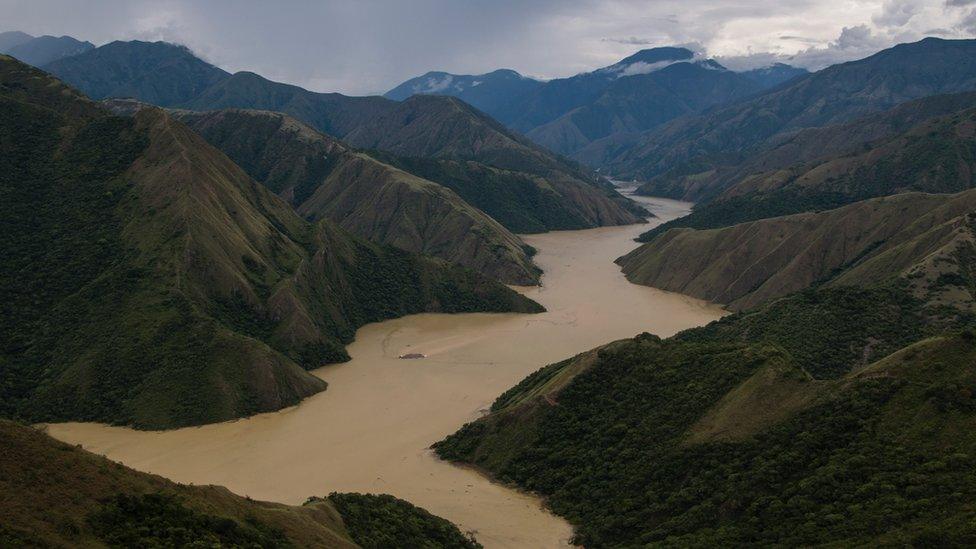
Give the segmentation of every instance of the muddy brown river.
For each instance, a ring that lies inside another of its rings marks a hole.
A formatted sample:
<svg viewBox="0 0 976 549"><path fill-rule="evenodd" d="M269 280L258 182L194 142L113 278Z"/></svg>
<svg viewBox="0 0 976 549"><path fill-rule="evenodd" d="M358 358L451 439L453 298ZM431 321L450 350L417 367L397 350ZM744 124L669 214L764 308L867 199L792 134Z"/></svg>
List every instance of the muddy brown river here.
<svg viewBox="0 0 976 549"><path fill-rule="evenodd" d="M540 367L594 347L645 331L664 336L720 318L721 308L689 297L628 283L612 260L637 246L632 239L649 228L648 224L526 236L524 240L538 249L537 262L545 271L541 287L519 289L548 308L545 314L422 314L364 326L348 348L352 361L323 367L313 373L329 382L329 389L290 409L230 422L163 432L145 432L96 424L50 424L49 434L135 468L185 483L222 485L251 498L300 505L308 496L340 492L390 493L425 508L473 533L485 547L564 547L573 533L568 523L546 511L536 497L493 483L477 472L440 461L427 448L484 412L498 395ZM640 199L663 221L686 214L691 204L659 199ZM424 355L410 360L397 358L406 354Z"/></svg>

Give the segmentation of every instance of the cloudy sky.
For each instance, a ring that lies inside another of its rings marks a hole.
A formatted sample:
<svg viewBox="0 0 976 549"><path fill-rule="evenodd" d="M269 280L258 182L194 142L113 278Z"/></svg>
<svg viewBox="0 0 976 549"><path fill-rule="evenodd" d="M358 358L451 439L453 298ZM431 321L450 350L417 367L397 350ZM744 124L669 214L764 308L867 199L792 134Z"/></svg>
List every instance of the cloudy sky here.
<svg viewBox="0 0 976 549"><path fill-rule="evenodd" d="M361 94L382 92L407 78L432 70L473 74L503 67L541 78L567 76L605 66L642 48L674 44L693 45L733 68L744 68L780 60L816 70L835 62L859 58L899 42L911 41L930 35L961 39L976 36L976 0L318 0L0 0L0 30L20 30L33 34L68 34L100 45L116 39L164 40L186 44L203 58L230 71L251 70L268 77L316 90Z"/></svg>

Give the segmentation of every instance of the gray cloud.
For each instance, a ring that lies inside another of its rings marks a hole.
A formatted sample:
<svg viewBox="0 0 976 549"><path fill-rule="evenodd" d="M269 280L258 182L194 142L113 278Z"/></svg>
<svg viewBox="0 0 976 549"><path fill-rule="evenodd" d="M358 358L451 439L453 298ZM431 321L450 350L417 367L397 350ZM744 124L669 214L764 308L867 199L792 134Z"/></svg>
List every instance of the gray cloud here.
<svg viewBox="0 0 976 549"><path fill-rule="evenodd" d="M976 8L970 12L962 19L957 27L958 28L971 35L976 35Z"/></svg>
<svg viewBox="0 0 976 549"><path fill-rule="evenodd" d="M818 0L737 0L719 3L708 0L501 0L491 2L443 0L293 0L283 3L260 0L58 0L0 0L3 30L19 29L34 34L68 34L100 44L116 39L161 39L185 44L203 57L228 70L252 70L270 78L320 90L360 94L382 92L408 78L436 69L472 75L503 67L546 78L566 76L607 66L643 47L697 43L712 56L751 64L785 60L814 69L830 63L870 54L901 41L918 40L927 29L945 29L947 38L970 35L976 22L968 6L976 0L863 0L841 3Z"/></svg>
<svg viewBox="0 0 976 549"><path fill-rule="evenodd" d="M657 43L658 41L653 39L632 37L626 38L606 38L606 37L600 40L606 42L611 42L620 44L631 45L652 45Z"/></svg>
<svg viewBox="0 0 976 549"><path fill-rule="evenodd" d="M919 11L919 5L916 4L917 0L886 0L883 5L882 12L871 19L877 25L883 27L901 27L908 23Z"/></svg>

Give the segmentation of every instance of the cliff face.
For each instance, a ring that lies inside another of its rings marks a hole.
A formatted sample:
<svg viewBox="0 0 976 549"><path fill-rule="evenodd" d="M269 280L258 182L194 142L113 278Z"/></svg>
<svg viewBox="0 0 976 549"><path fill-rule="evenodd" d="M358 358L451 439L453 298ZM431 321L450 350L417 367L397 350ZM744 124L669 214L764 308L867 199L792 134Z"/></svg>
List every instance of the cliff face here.
<svg viewBox="0 0 976 549"><path fill-rule="evenodd" d="M252 177L289 202L305 218L313 221L327 219L357 235L412 252L434 256L475 270L507 283L527 285L538 283L539 270L532 264L520 239L489 216L469 204L449 189L350 149L345 144L285 115L263 111L228 110L200 113L178 110L174 115L237 163Z"/></svg>

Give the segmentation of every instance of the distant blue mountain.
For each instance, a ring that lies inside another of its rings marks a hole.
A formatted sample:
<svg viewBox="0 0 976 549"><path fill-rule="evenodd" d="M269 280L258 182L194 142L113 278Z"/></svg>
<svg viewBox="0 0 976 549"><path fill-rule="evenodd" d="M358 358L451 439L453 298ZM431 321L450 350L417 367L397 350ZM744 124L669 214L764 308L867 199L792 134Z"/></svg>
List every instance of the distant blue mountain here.
<svg viewBox="0 0 976 549"><path fill-rule="evenodd" d="M580 153L595 141L647 130L681 115L697 113L709 107L722 104L754 94L806 72L783 64L744 73L731 72L714 60L701 57L691 50L683 47L659 47L639 51L612 65L570 77L541 82L523 77L514 71L505 70L474 76L434 72L407 81L385 94L390 99L401 100L416 94L450 95L460 98L554 151L584 160L605 154L602 150Z"/></svg>
<svg viewBox="0 0 976 549"><path fill-rule="evenodd" d="M499 113L504 113L511 108L513 103L544 84L540 81L526 77L513 70L501 69L489 73L478 75L459 75L443 72L429 72L421 76L408 80L389 91L383 96L400 101L419 94L454 96L477 108L498 118Z"/></svg>
<svg viewBox="0 0 976 549"><path fill-rule="evenodd" d="M12 56L25 63L38 67L60 59L80 54L96 48L91 42L81 41L69 36L56 37L47 35L36 37L17 31L0 33L0 52Z"/></svg>
<svg viewBox="0 0 976 549"><path fill-rule="evenodd" d="M800 76L808 74L806 69L795 67L781 63L776 63L771 66L744 71L741 73L756 82L764 88L771 88Z"/></svg>

